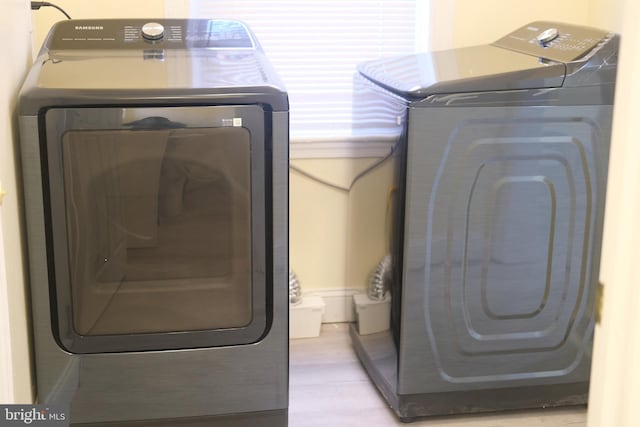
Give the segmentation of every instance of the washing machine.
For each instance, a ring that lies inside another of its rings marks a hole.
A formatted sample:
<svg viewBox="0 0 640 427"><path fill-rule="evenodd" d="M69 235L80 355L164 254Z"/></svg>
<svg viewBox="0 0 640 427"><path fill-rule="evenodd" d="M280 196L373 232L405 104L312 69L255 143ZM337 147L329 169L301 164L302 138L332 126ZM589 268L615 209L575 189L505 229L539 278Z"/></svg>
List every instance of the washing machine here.
<svg viewBox="0 0 640 427"><path fill-rule="evenodd" d="M57 23L49 34L20 94L20 126L38 403L68 407L72 425L281 426L287 425L288 389L287 209L288 189L288 97L253 33L242 22L222 20L124 20L73 20Z"/></svg>
<svg viewBox="0 0 640 427"><path fill-rule="evenodd" d="M395 169L387 182L367 189L364 177L354 188L360 202L351 204L351 247L369 247L354 257L352 278L362 281L384 255L391 254L387 288L391 299L388 329L362 335L354 325L351 330L352 343L369 376L401 420L408 421L423 416L582 404L587 402L603 217L618 46L618 36L607 31L554 22L533 22L488 45L380 59L361 64L355 82L354 132L369 137L384 136L389 142L389 162ZM378 206L378 224L359 227L363 217L371 218L371 206ZM370 253L368 267L361 254Z"/></svg>

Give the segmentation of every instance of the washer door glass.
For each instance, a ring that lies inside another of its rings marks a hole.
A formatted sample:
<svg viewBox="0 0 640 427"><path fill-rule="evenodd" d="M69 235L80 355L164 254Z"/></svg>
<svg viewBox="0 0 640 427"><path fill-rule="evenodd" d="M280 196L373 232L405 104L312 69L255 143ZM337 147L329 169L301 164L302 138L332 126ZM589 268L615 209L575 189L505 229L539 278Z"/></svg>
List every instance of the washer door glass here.
<svg viewBox="0 0 640 427"><path fill-rule="evenodd" d="M266 287L264 269L264 237L253 234L264 234L264 194L255 196L253 190L264 193L263 164L256 175L253 135L247 127L236 125L216 127L191 127L152 117L153 127L141 120L128 129L88 129L76 126L60 133L60 146L51 154L60 155L62 168L52 174L51 195L55 230L55 217L64 218L66 232L53 232L58 314L62 319L60 331L71 329L71 334L60 334L64 347L79 352L133 350L163 348L162 340L153 341L161 334L180 339L172 346L180 348L255 341L265 330ZM53 190L58 172L62 189Z"/></svg>

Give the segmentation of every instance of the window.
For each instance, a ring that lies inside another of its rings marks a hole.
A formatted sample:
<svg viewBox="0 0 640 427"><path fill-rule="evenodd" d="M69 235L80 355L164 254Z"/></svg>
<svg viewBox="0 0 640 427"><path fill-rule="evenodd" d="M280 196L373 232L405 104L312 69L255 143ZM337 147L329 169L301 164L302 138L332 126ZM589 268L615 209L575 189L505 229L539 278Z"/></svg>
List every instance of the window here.
<svg viewBox="0 0 640 427"><path fill-rule="evenodd" d="M351 133L351 98L352 78L358 63L385 56L408 54L424 47L427 41L422 30L427 22L427 1L419 0L276 0L272 1L252 0L223 1L218 0L191 0L189 15L194 18L237 19L246 22L256 35L287 88L291 105L291 138L292 142L309 141L347 141Z"/></svg>

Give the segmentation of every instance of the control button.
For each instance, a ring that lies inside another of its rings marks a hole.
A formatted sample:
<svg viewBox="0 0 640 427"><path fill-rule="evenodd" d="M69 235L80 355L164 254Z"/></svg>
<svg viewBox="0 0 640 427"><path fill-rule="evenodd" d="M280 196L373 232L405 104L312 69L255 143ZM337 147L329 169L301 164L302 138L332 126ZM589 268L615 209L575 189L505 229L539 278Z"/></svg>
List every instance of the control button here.
<svg viewBox="0 0 640 427"><path fill-rule="evenodd" d="M165 29L163 25L159 23L154 22L150 22L143 25L141 31L143 38L150 40L159 40L163 38Z"/></svg>
<svg viewBox="0 0 640 427"><path fill-rule="evenodd" d="M541 47L546 47L547 44L555 39L559 36L559 32L557 28L550 28L540 33L536 38Z"/></svg>

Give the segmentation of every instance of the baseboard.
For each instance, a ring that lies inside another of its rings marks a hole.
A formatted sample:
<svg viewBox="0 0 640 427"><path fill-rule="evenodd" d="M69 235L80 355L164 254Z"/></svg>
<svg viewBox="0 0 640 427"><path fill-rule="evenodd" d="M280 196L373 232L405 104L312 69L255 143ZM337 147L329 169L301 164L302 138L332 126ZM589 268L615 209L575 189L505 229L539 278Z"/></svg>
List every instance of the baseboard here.
<svg viewBox="0 0 640 427"><path fill-rule="evenodd" d="M303 299L305 295L321 297L325 304L324 313L322 317L322 323L330 323L355 322L355 312L353 306L353 295L357 294L364 293L365 289L355 288L343 288L341 289L315 289L303 293Z"/></svg>

